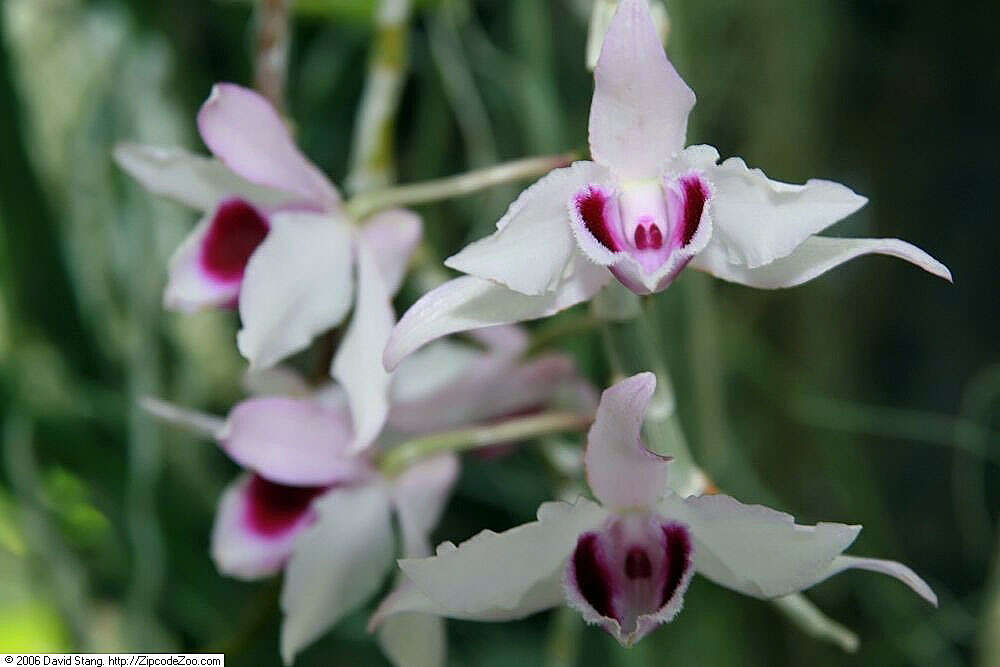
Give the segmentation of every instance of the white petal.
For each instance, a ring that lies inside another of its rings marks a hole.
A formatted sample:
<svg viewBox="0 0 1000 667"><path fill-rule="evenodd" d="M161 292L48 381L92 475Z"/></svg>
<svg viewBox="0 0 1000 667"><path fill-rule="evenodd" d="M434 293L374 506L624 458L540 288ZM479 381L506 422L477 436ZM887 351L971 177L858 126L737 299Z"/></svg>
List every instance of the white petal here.
<svg viewBox="0 0 1000 667"><path fill-rule="evenodd" d="M340 197L336 189L327 179L297 148L280 116L268 100L255 91L228 83L220 83L213 86L210 96L198 111L197 124L203 140L213 153L230 169L251 182L292 193L309 202L328 210L339 209Z"/></svg>
<svg viewBox="0 0 1000 667"><path fill-rule="evenodd" d="M391 565L394 549L390 517L390 501L385 488L378 483L335 489L314 505L319 517L315 523L301 534L287 568L281 598L281 607L285 615L281 631L281 655L286 664L290 664L298 652L318 638L342 617L363 603L378 590Z"/></svg>
<svg viewBox="0 0 1000 667"><path fill-rule="evenodd" d="M897 579L903 583L932 605L937 606L938 602L937 596L926 582L907 566L898 562L880 559L849 556L838 556L832 563L829 576L842 572L848 569L862 569L887 575Z"/></svg>
<svg viewBox="0 0 1000 667"><path fill-rule="evenodd" d="M896 239L856 239L815 236L806 240L792 254L756 269L751 269L727 262L723 254L710 246L706 251L694 258L692 266L722 279L758 288L769 289L792 287L808 281L843 263L861 255L878 254L893 256L914 264L934 275L951 281L951 274L948 268L923 251L909 243Z"/></svg>
<svg viewBox="0 0 1000 667"><path fill-rule="evenodd" d="M391 494L396 510L403 536L404 552L407 557L422 557L430 554L428 536L439 520L458 475L459 469L458 457L452 453L416 463L394 480Z"/></svg>
<svg viewBox="0 0 1000 667"><path fill-rule="evenodd" d="M498 223L496 233L471 244L445 262L446 266L471 275L495 281L525 295L541 295L558 287L576 245L570 227L568 204L574 194L588 183L602 182L610 178L607 170L592 162L580 161L568 167L554 170L521 193Z"/></svg>
<svg viewBox="0 0 1000 667"><path fill-rule="evenodd" d="M406 274L411 255L420 242L422 234L422 225L419 215L404 209L394 209L375 214L365 220L361 235L374 255L388 292L393 295L398 291Z"/></svg>
<svg viewBox="0 0 1000 667"><path fill-rule="evenodd" d="M237 338L240 351L255 367L267 367L306 347L316 335L339 324L349 310L353 294L352 273L353 248L351 231L347 223L336 218L305 212L286 212L272 216L270 233L253 254L247 266L241 290L239 307L243 327Z"/></svg>
<svg viewBox="0 0 1000 667"><path fill-rule="evenodd" d="M571 262L563 281L554 292L540 296L528 296L487 280L471 276L466 276L450 281L426 294L407 311L393 331L385 351L384 360L387 368L394 368L406 356L431 341L451 333L539 318L549 316L590 298L613 278L605 268L594 265L581 257Z"/></svg>
<svg viewBox="0 0 1000 667"><path fill-rule="evenodd" d="M467 344L447 339L436 341L412 354L402 361L393 375L391 394L393 414L401 404L419 403L451 386L461 378L468 368L483 356L482 352Z"/></svg>
<svg viewBox="0 0 1000 667"><path fill-rule="evenodd" d="M395 667L443 667L446 662L446 642L444 621L441 617L429 614L411 612L394 615L386 619L378 630L377 639L380 647L386 656Z"/></svg>
<svg viewBox="0 0 1000 667"><path fill-rule="evenodd" d="M597 162L610 167L620 176L627 179L656 177L661 163L684 146L688 116L695 102L695 95L680 77L667 59L645 0L622 0L605 38L595 72L595 90L590 113L589 137L592 156Z"/></svg>
<svg viewBox="0 0 1000 667"><path fill-rule="evenodd" d="M267 207L290 203L296 199L294 195L253 184L232 172L217 160L197 155L176 147L165 147L128 143L116 145L113 154L118 165L151 192L168 197L186 205L206 212L214 208L221 199L234 196L246 199L257 205Z"/></svg>
<svg viewBox="0 0 1000 667"><path fill-rule="evenodd" d="M791 515L758 505L745 505L726 495L691 496L685 500L671 493L657 505L664 516L687 523L695 540L695 567L700 574L723 586L754 597L772 598L800 591L813 585L829 576L831 564L854 540L860 531L861 526L822 522L812 526L797 525Z"/></svg>
<svg viewBox="0 0 1000 667"><path fill-rule="evenodd" d="M498 534L491 531L484 531L457 547L448 542L440 546L435 557L424 559L406 559L399 561L400 567L418 589L436 604L434 611L444 616L477 620L507 620L519 618L559 604L562 600L561 577L563 564L575 545L579 534L600 525L608 514L600 506L581 498L575 505L561 502L544 504L539 510L538 520Z"/></svg>
<svg viewBox="0 0 1000 667"><path fill-rule="evenodd" d="M866 198L855 193L845 186L831 181L813 179L802 185L789 184L769 179L760 169L749 169L741 158L730 158L720 165L706 169L707 176L716 189L710 207L714 230L708 249L722 254L729 263L740 264L752 269L765 265L790 254L808 238L855 212L867 202Z"/></svg>
<svg viewBox="0 0 1000 667"><path fill-rule="evenodd" d="M589 432L585 460L588 483L596 498L609 509L617 510L629 508L652 508L666 490L668 462L647 450L640 441L640 433L647 408L656 386L655 374L646 372L638 374L618 383L603 392L592 427Z"/></svg>
<svg viewBox="0 0 1000 667"><path fill-rule="evenodd" d="M382 353L395 323L391 300L373 253L364 240L357 242L358 268L358 295L352 320L341 342L333 363L332 374L346 391L354 421L355 441L351 449L358 451L369 445L380 433L387 417L389 408L389 392L391 376L386 371L381 362Z"/></svg>

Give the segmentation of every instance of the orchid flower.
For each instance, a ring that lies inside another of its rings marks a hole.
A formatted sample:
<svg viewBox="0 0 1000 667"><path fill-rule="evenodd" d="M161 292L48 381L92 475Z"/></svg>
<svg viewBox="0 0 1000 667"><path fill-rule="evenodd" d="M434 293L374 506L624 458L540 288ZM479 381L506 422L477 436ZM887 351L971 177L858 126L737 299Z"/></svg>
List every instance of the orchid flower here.
<svg viewBox="0 0 1000 667"><path fill-rule="evenodd" d="M682 607L684 595L695 572L720 585L756 598L774 598L800 591L846 569L866 569L896 577L935 606L937 598L928 585L907 567L897 562L841 555L858 536L861 526L825 522L812 526L798 525L790 515L761 506L747 506L726 495L678 497L666 487L669 462L647 451L639 440L643 418L657 382L653 373L640 373L605 390L589 435L585 459L588 483L599 503L580 498L575 504L557 502L541 505L537 520L499 534L486 530L457 547L447 542L438 547L435 557L400 560L399 565L414 586L410 593L398 596L382 614L419 611L472 620L513 620L564 602L581 613L586 622L601 626L625 646L632 645L656 627L673 619Z"/></svg>
<svg viewBox="0 0 1000 667"><path fill-rule="evenodd" d="M483 326L545 317L590 298L614 278L640 295L665 290L688 265L728 281L766 289L797 286L859 255L877 253L902 258L950 281L949 269L915 246L896 239L857 239L826 237L817 234L862 207L867 200L839 183L815 179L801 186L774 181L736 157L720 163L717 149L703 145L684 147L688 117L696 97L667 60L645 0L621 0L607 32L595 73L595 89L590 112L589 139L592 158L549 173L522 193L497 224L497 230L448 259L445 265L469 275L450 281L427 294L406 313L394 331L384 358L388 368L428 341L445 334Z"/></svg>
<svg viewBox="0 0 1000 667"><path fill-rule="evenodd" d="M257 395L236 405L225 420L150 401L149 410L171 421L180 421L214 438L229 457L246 469L221 495L211 542L211 554L220 572L240 579L255 579L286 571L281 601L284 616L280 648L286 663L345 615L375 595L392 566L396 548L393 538L392 515L399 521L402 553L414 558L430 554L429 534L438 521L458 472L458 456L447 454L419 461L394 478L381 473L369 452L354 453L351 415L339 386L329 386L306 396ZM550 354L527 362L518 360L528 341L526 334L513 326L481 331L479 339L487 345L486 351L443 340L408 359L392 379L392 406L386 430L379 434L380 449L386 450L407 434L418 434L518 413L556 401L564 389L576 394L582 383L568 357ZM379 627L379 643L395 664L407 666L443 665L445 642L440 618L419 613L395 615ZM389 600L408 593L410 583L400 580ZM265 386L276 384L256 376L254 383ZM286 377L278 377L278 385L295 385Z"/></svg>
<svg viewBox="0 0 1000 667"><path fill-rule="evenodd" d="M188 313L202 308L238 306L242 326L236 342L253 367L268 367L308 346L315 336L340 324L353 308L354 314L333 362L332 375L346 388L356 420L356 448L366 447L381 428L388 409L386 394L389 382L379 357L395 320L390 299L400 286L410 256L421 236L421 222L415 214L398 208L373 215L359 228L346 214L336 187L298 150L279 114L262 95L233 84L217 83L198 113L198 130L215 159L190 154L182 149L126 144L115 149L118 164L152 192L169 197L204 213L201 220L172 256L164 301L167 308Z"/></svg>

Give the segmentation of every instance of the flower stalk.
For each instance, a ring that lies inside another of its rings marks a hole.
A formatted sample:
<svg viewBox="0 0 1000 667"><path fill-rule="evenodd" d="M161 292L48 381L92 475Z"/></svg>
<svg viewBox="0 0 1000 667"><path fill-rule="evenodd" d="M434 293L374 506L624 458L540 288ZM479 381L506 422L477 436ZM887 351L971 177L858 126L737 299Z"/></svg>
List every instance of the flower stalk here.
<svg viewBox="0 0 1000 667"><path fill-rule="evenodd" d="M291 0L259 0L256 19L255 70L255 88L271 102L279 112L285 113L285 91L291 30L289 12Z"/></svg>
<svg viewBox="0 0 1000 667"><path fill-rule="evenodd" d="M499 423L436 433L408 440L386 452L379 462L379 468L388 476L394 476L420 460L444 453L469 451L504 443L571 431L581 431L589 427L593 420L593 416L567 412L548 412L540 414L509 419Z"/></svg>
<svg viewBox="0 0 1000 667"><path fill-rule="evenodd" d="M577 157L574 152L562 154L525 158L475 170L454 176L395 187L389 187L362 193L351 199L346 206L349 213L357 219L363 218L380 209L402 206L410 206L468 195L500 184L537 177L555 168L566 166Z"/></svg>
<svg viewBox="0 0 1000 667"><path fill-rule="evenodd" d="M395 122L401 94L407 71L408 26L412 8L410 0L381 0L375 18L375 35L369 58L365 85L356 117L350 170L345 183L346 190L355 194L387 186L396 180L394 136Z"/></svg>

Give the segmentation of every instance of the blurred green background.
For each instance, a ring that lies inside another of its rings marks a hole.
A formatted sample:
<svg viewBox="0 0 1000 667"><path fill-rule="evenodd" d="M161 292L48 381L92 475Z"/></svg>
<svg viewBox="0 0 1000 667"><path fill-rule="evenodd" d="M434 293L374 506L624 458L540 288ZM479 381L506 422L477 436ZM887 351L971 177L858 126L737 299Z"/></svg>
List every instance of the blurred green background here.
<svg viewBox="0 0 1000 667"><path fill-rule="evenodd" d="M930 251L954 271L954 286L886 257L859 260L793 291L763 292L720 283L691 271L657 299L656 310L686 429L700 462L723 488L745 501L771 503L807 522L823 519L865 524L855 552L903 560L928 579L942 601L935 611L893 580L859 572L839 576L808 593L822 609L860 634L862 647L853 656L803 635L772 607L696 579L687 594L684 614L628 652L594 629L579 634L579 665L917 665L1000 664L1000 563L997 559L998 469L1000 458L1000 322L997 291L1000 74L993 3L886 0L671 0L669 54L699 97L688 140L713 144L782 180L835 179L870 197L871 203L833 233L904 238ZM136 409L136 397L152 394L222 413L240 397L235 315L215 312L186 317L160 310L166 258L193 223L192 213L146 195L112 165L109 148L120 139L201 148L192 119L214 80L252 83L253 6L245 2L192 0L4 0L0 57L0 414L0 650L220 650L233 665L277 665L277 581L249 584L218 577L206 550L215 500L236 469L214 446L158 426ZM410 69L396 131L400 181L426 179L525 155L584 147L592 79L582 64L590 0L428 0L417 3L409 47ZM339 181L344 177L372 31L372 6L364 0L301 0L295 18L287 104L304 150ZM500 530L527 520L554 491L533 447L499 463L470 459L437 538L458 540L485 528ZM562 665L550 642L560 618L550 613L503 625L448 622L453 665ZM519 188L512 186L421 209L433 254L441 259L489 230ZM385 661L364 632L365 612L358 612L303 655L298 665L380 665ZM596 332L558 339L598 384L609 377ZM419 295L412 280L397 304L403 308Z"/></svg>

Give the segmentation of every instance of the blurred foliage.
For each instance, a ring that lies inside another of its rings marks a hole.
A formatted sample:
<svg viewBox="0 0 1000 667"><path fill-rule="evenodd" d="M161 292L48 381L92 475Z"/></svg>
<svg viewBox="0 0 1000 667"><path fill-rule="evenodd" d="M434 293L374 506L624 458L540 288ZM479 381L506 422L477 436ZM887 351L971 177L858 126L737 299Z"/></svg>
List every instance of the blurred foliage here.
<svg viewBox="0 0 1000 667"><path fill-rule="evenodd" d="M671 0L671 56L699 96L690 135L791 182L819 176L839 180L870 196L871 204L836 230L841 234L906 237L947 262L957 278L953 287L886 258L861 260L793 291L755 292L688 273L654 302L685 425L700 461L721 485L744 500L773 502L804 520L829 519L865 523L856 551L902 560L927 577L942 598L940 610L929 609L897 583L857 572L820 585L808 596L862 637L853 657L798 633L772 608L697 579L677 620L626 652L601 632L583 631L569 656L548 637L551 626L574 634L577 621L554 612L503 625L450 622L451 660L455 665L575 664L627 665L964 664L976 658L993 665L1000 650L997 462L1000 455L1000 325L995 276L1000 226L995 224L1000 76L989 2L765 0L760 2ZM238 396L242 364L233 345L235 318L222 312L183 317L159 309L167 256L193 222L190 213L146 195L112 166L109 150L120 139L198 147L193 115L214 80L251 81L252 5L240 0L8 0L3 4L0 55L0 223L0 402L4 464L0 481L0 649L225 650L233 664L275 664L277 656L276 582L249 584L218 577L207 555L214 500L235 468L209 444L155 426L134 404L145 393L223 413ZM396 129L400 180L411 182L519 156L584 147L592 80L583 65L588 0L429 0L418 3L410 44L411 71ZM371 30L374 3L364 0L298 0L287 107L306 152L338 180L344 178ZM470 458L438 538L455 540L520 523L554 493L540 450L528 446L500 464ZM489 230L518 189L510 187L423 208L431 257L443 258ZM304 654L299 664L384 664L366 635L361 611ZM548 342L570 350L593 380L604 385L609 372L595 333L567 327L571 334ZM550 333L581 314L572 311L535 326ZM401 310L419 295L414 280L398 300Z"/></svg>

